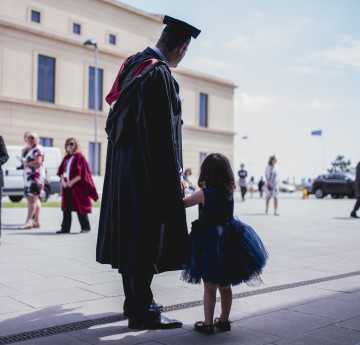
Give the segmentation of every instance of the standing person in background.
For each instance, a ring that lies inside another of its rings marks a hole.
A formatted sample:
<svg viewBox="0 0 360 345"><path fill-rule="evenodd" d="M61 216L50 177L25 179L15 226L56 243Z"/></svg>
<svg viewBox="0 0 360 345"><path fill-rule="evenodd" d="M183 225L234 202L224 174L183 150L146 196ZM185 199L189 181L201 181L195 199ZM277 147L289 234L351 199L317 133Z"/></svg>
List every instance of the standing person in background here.
<svg viewBox="0 0 360 345"><path fill-rule="evenodd" d="M357 199L356 204L355 202L354 208L350 215L351 217L355 218L359 218L356 213L359 210L360 206L360 162L359 162L356 169L356 177L354 186L355 190L355 195Z"/></svg>
<svg viewBox="0 0 360 345"><path fill-rule="evenodd" d="M255 181L254 183L254 179L253 175L250 179L249 183L248 184L248 188L250 193L250 197L253 198L254 189Z"/></svg>
<svg viewBox="0 0 360 345"><path fill-rule="evenodd" d="M2 136L0 134L0 238L1 236L1 219L2 199L2 189L4 185L3 175L2 166L5 162L6 163L9 158L5 144Z"/></svg>
<svg viewBox="0 0 360 345"><path fill-rule="evenodd" d="M183 177L184 180L187 188L191 191L190 194L196 191L196 187L193 184L190 179L190 177L192 174L191 168L190 170L189 168L185 170Z"/></svg>
<svg viewBox="0 0 360 345"><path fill-rule="evenodd" d="M41 145L38 145L39 137L37 133L31 132L27 135L28 151L24 159L23 165L24 169L24 194L28 202L28 213L26 221L19 229L25 229L38 228L40 227L39 218L41 206L39 196L44 186L45 178L44 153Z"/></svg>
<svg viewBox="0 0 360 345"><path fill-rule="evenodd" d="M80 151L80 147L78 141L74 138L68 138L65 143L65 149L67 153L60 166L57 174L60 176L62 184L62 203L61 207L63 211L63 219L60 230L55 233L61 234L70 232L71 225L72 211L77 212L78 217L81 227L81 233L90 231L90 225L88 215L92 210L92 205L91 198L95 201L98 200L98 196L92 177L88 163Z"/></svg>
<svg viewBox="0 0 360 345"><path fill-rule="evenodd" d="M240 191L242 199L242 201L245 201L245 197L247 190L247 186L246 182L247 172L248 171L244 170L244 163L241 163L240 168L242 168L238 171L239 181Z"/></svg>
<svg viewBox="0 0 360 345"><path fill-rule="evenodd" d="M263 196L263 192L265 183L263 180L263 177L261 177L259 182L258 183L258 189L260 194L260 198L264 197Z"/></svg>
<svg viewBox="0 0 360 345"><path fill-rule="evenodd" d="M276 165L277 160L275 156L270 156L269 160L268 165L266 168L265 174L266 180L266 208L265 213L268 214L268 212L269 202L272 197L274 200L274 215L276 216L280 215L277 212L278 203L278 199L277 199L279 188L279 184L278 169Z"/></svg>

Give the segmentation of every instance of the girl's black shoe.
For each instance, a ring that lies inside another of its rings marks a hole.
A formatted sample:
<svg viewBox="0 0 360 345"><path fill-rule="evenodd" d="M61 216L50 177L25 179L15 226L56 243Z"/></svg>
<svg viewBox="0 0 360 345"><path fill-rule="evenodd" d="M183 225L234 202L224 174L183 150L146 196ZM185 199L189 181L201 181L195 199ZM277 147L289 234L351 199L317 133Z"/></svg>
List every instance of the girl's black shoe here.
<svg viewBox="0 0 360 345"><path fill-rule="evenodd" d="M197 321L194 325L195 330L205 333L210 334L214 334L214 325L206 325L205 326L204 321Z"/></svg>
<svg viewBox="0 0 360 345"><path fill-rule="evenodd" d="M230 331L231 329L231 322L230 320L228 321L221 322L219 318L215 318L214 321L214 326L218 328L222 331Z"/></svg>

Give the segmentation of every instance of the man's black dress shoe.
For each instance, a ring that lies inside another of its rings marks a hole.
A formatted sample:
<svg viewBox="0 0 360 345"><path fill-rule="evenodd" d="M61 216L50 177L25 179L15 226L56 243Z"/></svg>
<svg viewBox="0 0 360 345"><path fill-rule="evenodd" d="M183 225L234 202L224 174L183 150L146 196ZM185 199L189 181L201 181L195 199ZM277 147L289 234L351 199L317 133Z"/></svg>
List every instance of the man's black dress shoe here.
<svg viewBox="0 0 360 345"><path fill-rule="evenodd" d="M79 232L81 233L86 233L90 232L90 229L84 229Z"/></svg>
<svg viewBox="0 0 360 345"><path fill-rule="evenodd" d="M129 319L128 323L128 327L132 329L164 329L181 328L183 324L178 320L173 319L169 319L166 317L162 315L158 316L160 317L154 319L148 320L139 320Z"/></svg>
<svg viewBox="0 0 360 345"><path fill-rule="evenodd" d="M163 305L159 303L155 303L160 313L162 313L163 309ZM128 317L128 314L124 309L123 316Z"/></svg>
<svg viewBox="0 0 360 345"><path fill-rule="evenodd" d="M356 213L357 212L351 212L350 217L357 218L359 218Z"/></svg>
<svg viewBox="0 0 360 345"><path fill-rule="evenodd" d="M70 231L66 231L60 230L55 233L60 234L65 234L70 233Z"/></svg>

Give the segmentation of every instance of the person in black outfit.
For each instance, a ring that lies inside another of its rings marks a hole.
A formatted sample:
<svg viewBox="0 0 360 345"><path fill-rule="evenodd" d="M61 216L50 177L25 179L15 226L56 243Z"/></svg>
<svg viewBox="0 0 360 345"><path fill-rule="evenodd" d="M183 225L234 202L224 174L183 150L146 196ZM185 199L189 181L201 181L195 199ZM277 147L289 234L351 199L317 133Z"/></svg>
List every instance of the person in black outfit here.
<svg viewBox="0 0 360 345"><path fill-rule="evenodd" d="M0 238L1 236L1 209L2 193L2 189L4 185L3 173L2 166L5 162L6 163L9 158L7 150L2 136L0 136Z"/></svg>
<svg viewBox="0 0 360 345"><path fill-rule="evenodd" d="M189 244L184 205L182 199L182 193L185 188L182 178L181 103L178 84L172 75L169 67L176 68L185 55L192 37L196 38L201 31L186 23L167 16L163 20L166 25L155 47L149 48L126 59L106 100L111 107L105 128L108 138L106 166L99 223L96 258L99 263L110 264L122 274L123 285L125 294L124 315L128 317L128 327L135 329L161 329L182 327L182 322L164 317L159 306L153 299L151 284L154 274L174 270L180 270L189 260Z"/></svg>
<svg viewBox="0 0 360 345"><path fill-rule="evenodd" d="M355 202L354 208L350 215L351 217L355 218L359 218L356 213L359 210L360 206L360 162L359 162L356 169L356 177L354 187L355 191L355 195L357 199L356 204Z"/></svg>
<svg viewBox="0 0 360 345"><path fill-rule="evenodd" d="M241 169L238 172L239 179L239 183L242 200L243 201L245 201L245 196L247 192L247 184L246 182L247 172L244 168L244 164L242 163L240 166Z"/></svg>
<svg viewBox="0 0 360 345"><path fill-rule="evenodd" d="M258 183L258 188L260 195L261 199L263 196L263 188L265 184L264 180L263 182L263 177L261 177L259 182Z"/></svg>

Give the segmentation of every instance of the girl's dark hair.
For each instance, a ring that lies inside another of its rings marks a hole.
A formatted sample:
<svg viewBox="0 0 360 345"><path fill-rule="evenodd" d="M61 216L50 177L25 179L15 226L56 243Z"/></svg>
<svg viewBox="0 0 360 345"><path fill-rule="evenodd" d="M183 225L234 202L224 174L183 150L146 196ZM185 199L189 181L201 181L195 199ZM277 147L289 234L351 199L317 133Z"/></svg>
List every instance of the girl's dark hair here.
<svg viewBox="0 0 360 345"><path fill-rule="evenodd" d="M231 199L233 195L234 189L236 188L235 181L232 169L228 158L222 154L218 153L213 153L206 156L200 167L200 175L198 181L198 186L201 188L212 188L216 189L220 191L224 194L226 198Z"/></svg>

